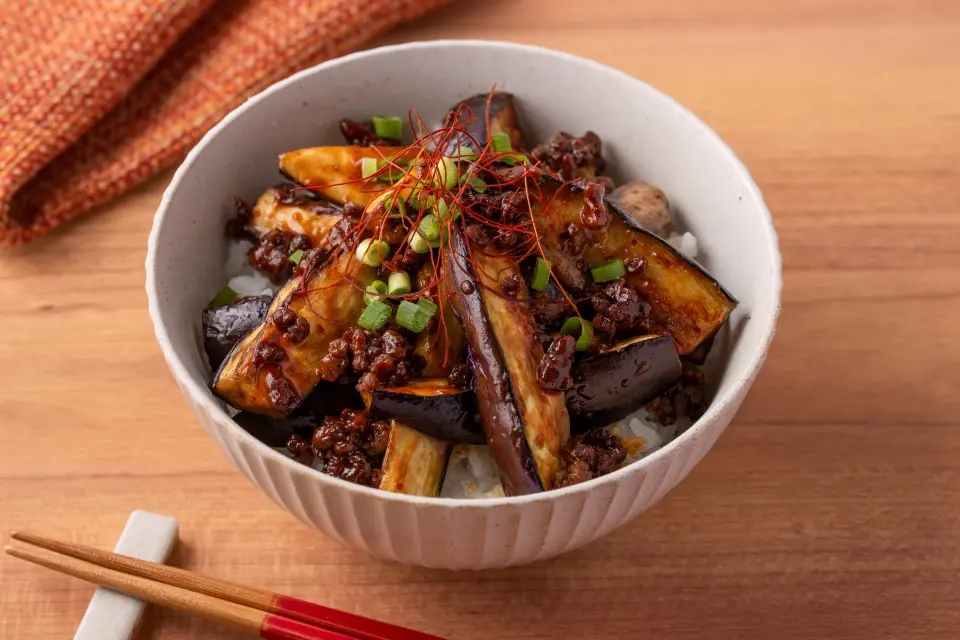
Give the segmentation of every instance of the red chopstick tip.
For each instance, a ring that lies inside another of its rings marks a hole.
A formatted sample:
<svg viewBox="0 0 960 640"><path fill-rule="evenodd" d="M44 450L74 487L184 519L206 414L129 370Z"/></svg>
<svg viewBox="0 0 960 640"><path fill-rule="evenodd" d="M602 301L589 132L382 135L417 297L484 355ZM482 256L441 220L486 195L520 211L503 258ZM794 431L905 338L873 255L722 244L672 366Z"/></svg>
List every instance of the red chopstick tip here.
<svg viewBox="0 0 960 640"><path fill-rule="evenodd" d="M261 624L259 636L262 640L355 640L355 636L348 636L331 630L325 629L277 615L266 614Z"/></svg>

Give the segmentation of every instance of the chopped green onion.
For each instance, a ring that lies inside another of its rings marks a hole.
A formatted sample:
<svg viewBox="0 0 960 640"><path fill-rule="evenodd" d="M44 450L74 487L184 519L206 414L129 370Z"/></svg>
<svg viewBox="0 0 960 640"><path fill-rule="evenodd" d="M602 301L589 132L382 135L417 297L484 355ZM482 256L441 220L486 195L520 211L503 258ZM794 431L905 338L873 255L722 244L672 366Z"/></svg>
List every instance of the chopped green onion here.
<svg viewBox="0 0 960 640"><path fill-rule="evenodd" d="M468 186L481 193L485 192L487 188L487 184L484 180L477 176L473 176L468 180L461 180L466 182ZM466 173L464 177L465 179Z"/></svg>
<svg viewBox="0 0 960 640"><path fill-rule="evenodd" d="M438 216L434 214L426 214L421 220L418 228L421 235L429 242L433 242L440 239L440 226ZM440 204L445 204L441 199Z"/></svg>
<svg viewBox="0 0 960 640"><path fill-rule="evenodd" d="M459 177L458 173L459 169L457 161L452 158L444 156L436 166L436 176L435 181L439 187L454 188L459 182Z"/></svg>
<svg viewBox="0 0 960 640"><path fill-rule="evenodd" d="M361 160L361 174L364 179L374 176L380 168L377 158L371 157L363 157Z"/></svg>
<svg viewBox="0 0 960 640"><path fill-rule="evenodd" d="M363 328L372 331L376 331L382 328L388 321L392 313L392 307L384 302L379 300L375 300L369 303L358 319L357 324Z"/></svg>
<svg viewBox="0 0 960 640"><path fill-rule="evenodd" d="M304 252L303 250L297 250L289 255L288 260L291 263L295 265L299 264L303 256Z"/></svg>
<svg viewBox="0 0 960 640"><path fill-rule="evenodd" d="M390 274L388 278L388 291L389 295L396 296L402 295L411 292L411 281L409 276L406 272L398 271Z"/></svg>
<svg viewBox="0 0 960 640"><path fill-rule="evenodd" d="M377 136L393 140L398 140L402 138L403 134L403 121L398 117L373 116L372 121L373 129Z"/></svg>
<svg viewBox="0 0 960 640"><path fill-rule="evenodd" d="M453 153L447 154L450 156L465 161L471 161L479 158L479 154L471 148L466 146L458 146Z"/></svg>
<svg viewBox="0 0 960 640"><path fill-rule="evenodd" d="M500 131L493 134L490 138L493 145L493 149L497 152L503 152L512 151L509 135L505 132Z"/></svg>
<svg viewBox="0 0 960 640"><path fill-rule="evenodd" d="M561 329L562 334L574 336L576 338L575 351L583 351L589 348L592 344L594 335L592 323L590 321L584 320L578 317L571 317L565 321Z"/></svg>
<svg viewBox="0 0 960 640"><path fill-rule="evenodd" d="M385 258L389 256L391 248L387 242L377 239L366 239L360 243L356 250L355 254L358 260L369 266L376 267L380 266Z"/></svg>
<svg viewBox="0 0 960 640"><path fill-rule="evenodd" d="M394 193L388 193L383 200L384 211L389 215L397 216L401 217L406 215L406 207L403 198ZM397 212L394 214L389 213L396 207Z"/></svg>
<svg viewBox="0 0 960 640"><path fill-rule="evenodd" d="M415 333L419 333L424 330L429 322L430 317L425 312L418 304L405 300L400 303L397 311L396 318L397 324Z"/></svg>
<svg viewBox="0 0 960 640"><path fill-rule="evenodd" d="M420 254L428 253L431 249L429 242L420 231L416 231L410 235L409 242L410 247L415 253Z"/></svg>
<svg viewBox="0 0 960 640"><path fill-rule="evenodd" d="M381 280L374 280L366 289L364 295L364 301L368 304L376 300L382 300L383 296L388 293L388 284Z"/></svg>
<svg viewBox="0 0 960 640"><path fill-rule="evenodd" d="M417 302L418 305L424 313L428 315L428 320L433 317L439 307L430 299L425 297L420 297Z"/></svg>
<svg viewBox="0 0 960 640"><path fill-rule="evenodd" d="M600 283L615 280L626 273L625 267L623 261L619 259L613 259L602 265L590 269L591 274L594 282Z"/></svg>
<svg viewBox="0 0 960 640"><path fill-rule="evenodd" d="M439 200L436 207L437 213L437 218L441 221L445 221L450 215L452 209L452 219L455 220L459 218L462 212L461 208L457 205L449 206L445 200Z"/></svg>
<svg viewBox="0 0 960 640"><path fill-rule="evenodd" d="M530 286L533 289L537 291L544 291L547 287L550 275L550 266L548 262L541 257L537 257L533 275Z"/></svg>
<svg viewBox="0 0 960 640"><path fill-rule="evenodd" d="M498 160L507 164L514 165L520 162L525 163L529 163L528 157L521 153L515 153L502 156Z"/></svg>
<svg viewBox="0 0 960 640"><path fill-rule="evenodd" d="M208 308L218 307L224 305L231 304L237 300L238 296L237 292L229 286L224 286L213 298L209 303Z"/></svg>

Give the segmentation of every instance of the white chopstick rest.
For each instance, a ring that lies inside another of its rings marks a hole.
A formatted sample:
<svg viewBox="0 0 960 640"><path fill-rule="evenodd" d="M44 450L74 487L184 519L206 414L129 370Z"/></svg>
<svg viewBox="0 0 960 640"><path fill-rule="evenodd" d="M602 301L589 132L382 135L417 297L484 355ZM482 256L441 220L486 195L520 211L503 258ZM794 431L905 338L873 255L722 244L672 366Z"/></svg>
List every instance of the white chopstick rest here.
<svg viewBox="0 0 960 640"><path fill-rule="evenodd" d="M138 625L145 605L141 600L100 587L96 591L74 636L74 640L131 640ZM143 560L160 563L166 562L176 542L178 534L178 523L176 519L139 510L132 512L114 550L116 553Z"/></svg>

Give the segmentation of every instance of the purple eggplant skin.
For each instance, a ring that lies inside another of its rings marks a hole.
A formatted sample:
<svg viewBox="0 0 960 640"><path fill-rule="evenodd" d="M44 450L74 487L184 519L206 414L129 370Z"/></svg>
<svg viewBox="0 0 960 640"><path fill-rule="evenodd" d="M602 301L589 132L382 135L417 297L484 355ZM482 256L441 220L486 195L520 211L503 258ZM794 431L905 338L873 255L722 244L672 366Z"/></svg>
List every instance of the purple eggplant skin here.
<svg viewBox="0 0 960 640"><path fill-rule="evenodd" d="M470 108L474 120L462 127L470 137L464 136L458 143L472 148L478 145L482 148L493 134L500 132L506 133L510 141L512 150L521 151L526 149L525 140L519 122L514 96L506 92L495 92L490 100L489 131L487 127L487 104L490 97L488 93L478 94L465 99L455 105L451 111L455 111L462 103Z"/></svg>
<svg viewBox="0 0 960 640"><path fill-rule="evenodd" d="M241 297L233 303L203 310L202 317L203 341L205 350L213 370L217 369L239 340L261 323L266 316L272 299L268 296Z"/></svg>
<svg viewBox="0 0 960 640"><path fill-rule="evenodd" d="M581 433L597 427L605 426L628 415L664 393L680 379L681 365L674 341L669 335L636 337L620 343L609 350L585 359L575 364L572 373L573 387L565 393L567 407L570 413L572 433Z"/></svg>
<svg viewBox="0 0 960 640"><path fill-rule="evenodd" d="M300 405L288 416L277 418L241 410L233 419L236 423L260 441L271 447L284 447L291 436L295 434L310 440L314 431L322 422L325 416L338 416L345 408L364 409L363 397L355 389L356 379L345 379L339 382L331 382L321 381Z"/></svg>
<svg viewBox="0 0 960 640"><path fill-rule="evenodd" d="M514 393L502 350L495 335L481 297L480 286L468 257L466 242L459 229L452 229L448 243L445 247L445 277L452 287L451 305L463 328L470 355L470 363L473 374L473 388L484 434L498 464L501 481L507 495L523 495L543 491L536 465L525 437L524 424L514 401Z"/></svg>
<svg viewBox="0 0 960 640"><path fill-rule="evenodd" d="M427 435L457 444L485 444L486 440L476 420L475 397L473 391L460 389L450 386L445 379L414 380L408 386L393 388L378 389L372 392L371 412L374 416L393 419Z"/></svg>

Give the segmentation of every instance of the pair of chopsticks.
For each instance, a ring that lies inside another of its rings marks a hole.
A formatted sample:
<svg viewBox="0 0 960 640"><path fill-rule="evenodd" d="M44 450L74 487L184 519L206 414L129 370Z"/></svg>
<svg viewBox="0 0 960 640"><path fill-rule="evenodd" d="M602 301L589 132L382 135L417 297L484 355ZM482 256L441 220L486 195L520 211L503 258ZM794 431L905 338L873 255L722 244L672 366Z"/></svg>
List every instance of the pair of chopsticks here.
<svg viewBox="0 0 960 640"><path fill-rule="evenodd" d="M6 546L7 554L158 605L197 615L267 640L442 640L441 638L252 587L225 581L169 566L149 562L78 544L63 542L24 532L15 532L10 535L25 546Z"/></svg>

